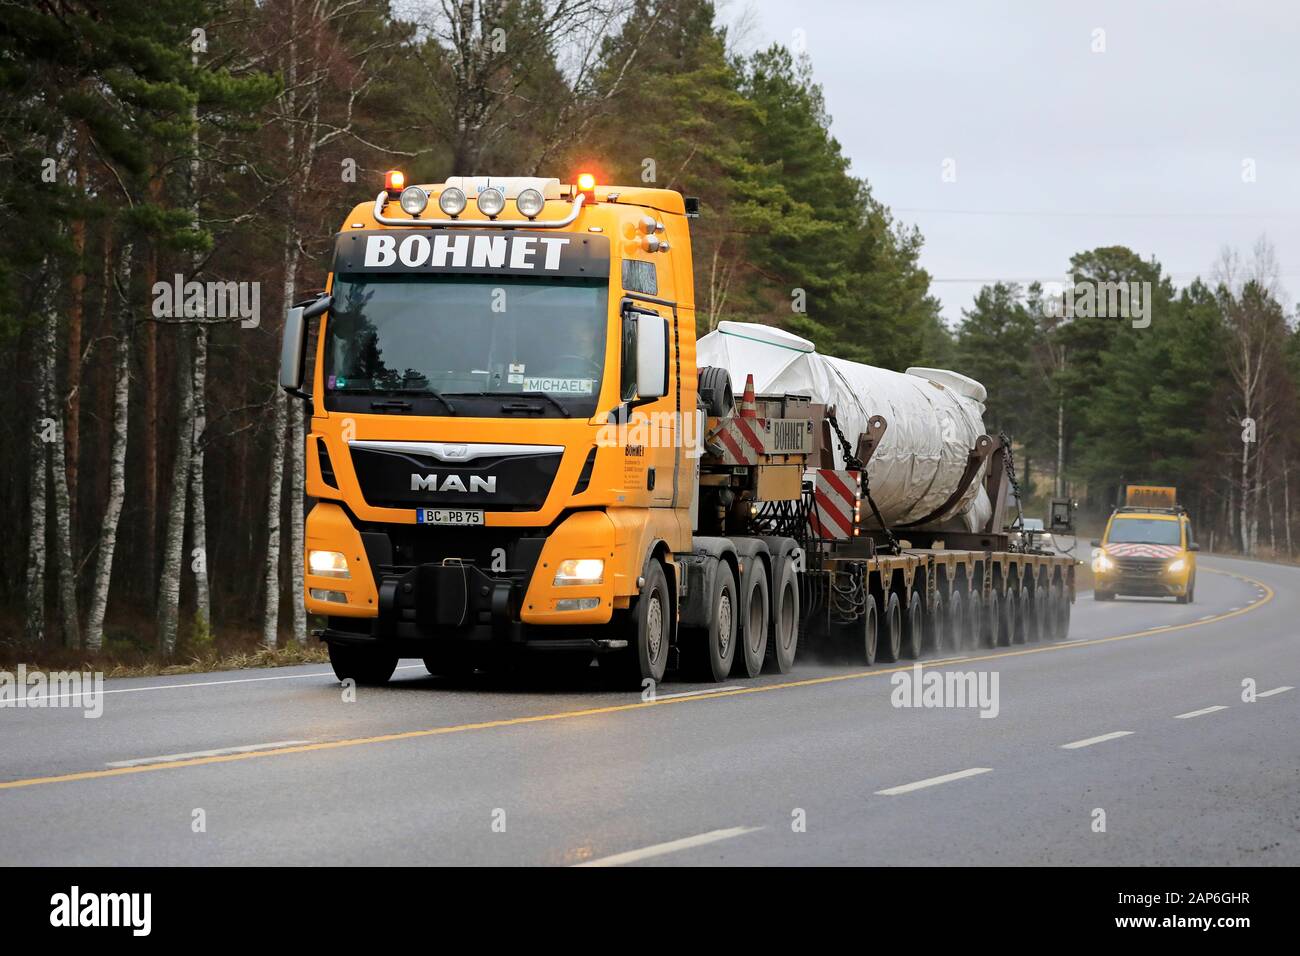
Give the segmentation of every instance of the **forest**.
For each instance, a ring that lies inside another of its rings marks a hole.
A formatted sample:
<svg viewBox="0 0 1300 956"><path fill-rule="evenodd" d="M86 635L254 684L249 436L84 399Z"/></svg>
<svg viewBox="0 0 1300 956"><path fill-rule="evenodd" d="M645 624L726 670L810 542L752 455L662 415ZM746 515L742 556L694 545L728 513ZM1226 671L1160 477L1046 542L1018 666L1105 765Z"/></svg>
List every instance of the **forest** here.
<svg viewBox="0 0 1300 956"><path fill-rule="evenodd" d="M581 168L608 182L646 183L700 198L702 213L692 226L698 335L726 319L774 324L814 339L822 352L892 368L927 365L957 368L988 387L988 430L1012 435L1033 512L1055 495L1077 498L1084 520L1106 513L1125 480L1177 484L1205 549L1294 558L1300 341L1267 237L1250 250L1226 250L1196 281L1173 283L1153 251L1114 246L1081 250L1060 268L1079 287L1135 282L1145 293L1143 322L1061 305L1053 289L1007 282L984 286L956 323L946 323L920 258L925 238L849 167L807 54L740 43L714 4L698 0L35 0L0 4L0 507L8 544L0 549L0 659L64 650L87 658L183 660L215 647L307 647L311 624L302 605L305 411L276 386L283 309L323 287L333 235L351 205L374 198L386 169L401 168L413 183L474 174L572 176ZM166 308L158 288L196 280L255 290L242 314Z"/></svg>

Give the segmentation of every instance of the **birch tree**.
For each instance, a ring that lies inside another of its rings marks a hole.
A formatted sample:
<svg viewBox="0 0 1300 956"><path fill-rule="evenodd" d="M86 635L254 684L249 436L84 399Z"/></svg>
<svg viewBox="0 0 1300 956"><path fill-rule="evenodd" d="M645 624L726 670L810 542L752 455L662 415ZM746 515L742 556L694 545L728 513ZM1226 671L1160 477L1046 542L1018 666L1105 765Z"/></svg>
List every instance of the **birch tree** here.
<svg viewBox="0 0 1300 956"><path fill-rule="evenodd" d="M120 245L116 280L117 318L115 330L113 408L108 486L105 507L99 533L96 566L91 592L86 631L85 645L88 650L95 651L101 647L116 545L118 525L126 493L126 464L129 411L131 351L131 335L134 326L130 298L133 244L128 240ZM105 289L105 297L113 297L113 291Z"/></svg>
<svg viewBox="0 0 1300 956"><path fill-rule="evenodd" d="M53 433L55 424L48 399L54 363L55 331L51 306L46 303L37 341L38 345L37 377L34 390L36 406L31 433L28 490L28 505L30 517L26 579L24 638L28 645L37 645L45 639L46 558L47 448L51 438L58 439ZM39 286L43 286L47 278L44 267L38 277Z"/></svg>

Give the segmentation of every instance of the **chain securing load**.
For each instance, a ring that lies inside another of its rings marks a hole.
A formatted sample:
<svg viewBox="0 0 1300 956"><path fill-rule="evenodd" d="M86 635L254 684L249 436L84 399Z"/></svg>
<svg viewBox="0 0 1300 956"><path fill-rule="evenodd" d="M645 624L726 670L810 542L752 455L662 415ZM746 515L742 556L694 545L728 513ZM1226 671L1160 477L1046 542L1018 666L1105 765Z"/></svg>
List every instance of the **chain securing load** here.
<svg viewBox="0 0 1300 956"><path fill-rule="evenodd" d="M856 470L859 474L859 479L861 496L866 500L875 520L879 524L886 539L886 543L883 548L893 554L901 553L901 545L881 515L880 511L871 495L867 465L857 456L841 429L835 416L828 413L826 417L840 445L846 470Z"/></svg>

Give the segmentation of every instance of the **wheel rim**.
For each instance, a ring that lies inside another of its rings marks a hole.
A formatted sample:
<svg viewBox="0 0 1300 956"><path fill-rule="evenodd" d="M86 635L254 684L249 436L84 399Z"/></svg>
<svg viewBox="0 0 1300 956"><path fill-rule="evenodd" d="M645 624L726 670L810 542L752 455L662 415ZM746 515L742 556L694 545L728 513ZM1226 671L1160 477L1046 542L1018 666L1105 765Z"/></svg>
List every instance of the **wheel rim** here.
<svg viewBox="0 0 1300 956"><path fill-rule="evenodd" d="M656 663L659 659L662 650L663 627L664 619L662 597L659 592L654 591L647 609L646 626L648 656L651 663Z"/></svg>
<svg viewBox="0 0 1300 956"><path fill-rule="evenodd" d="M732 611L730 594L724 592L720 600L717 618L719 631L718 638L718 648L721 656L725 658L730 647L732 618Z"/></svg>

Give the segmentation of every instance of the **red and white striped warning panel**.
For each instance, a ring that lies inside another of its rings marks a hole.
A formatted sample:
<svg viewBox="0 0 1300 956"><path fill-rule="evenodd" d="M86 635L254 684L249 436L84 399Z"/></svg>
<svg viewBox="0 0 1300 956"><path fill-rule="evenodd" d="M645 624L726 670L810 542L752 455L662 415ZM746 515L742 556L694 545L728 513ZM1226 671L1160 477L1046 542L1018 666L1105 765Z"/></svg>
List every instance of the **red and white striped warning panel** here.
<svg viewBox="0 0 1300 956"><path fill-rule="evenodd" d="M854 471L827 469L813 469L812 473L814 493L814 506L809 510L808 521L809 531L813 536L828 539L847 539L853 537L855 525L855 514L858 504L859 472Z"/></svg>
<svg viewBox="0 0 1300 956"><path fill-rule="evenodd" d="M1178 555L1181 549L1177 546L1167 545L1132 543L1107 544L1103 550L1108 555L1114 557L1145 557L1168 558Z"/></svg>
<svg viewBox="0 0 1300 956"><path fill-rule="evenodd" d="M717 457L720 463L730 465L758 465L773 457L807 455L812 454L812 421L804 419L760 418L744 416L735 416L720 420L717 429L710 436L710 443L722 452Z"/></svg>

